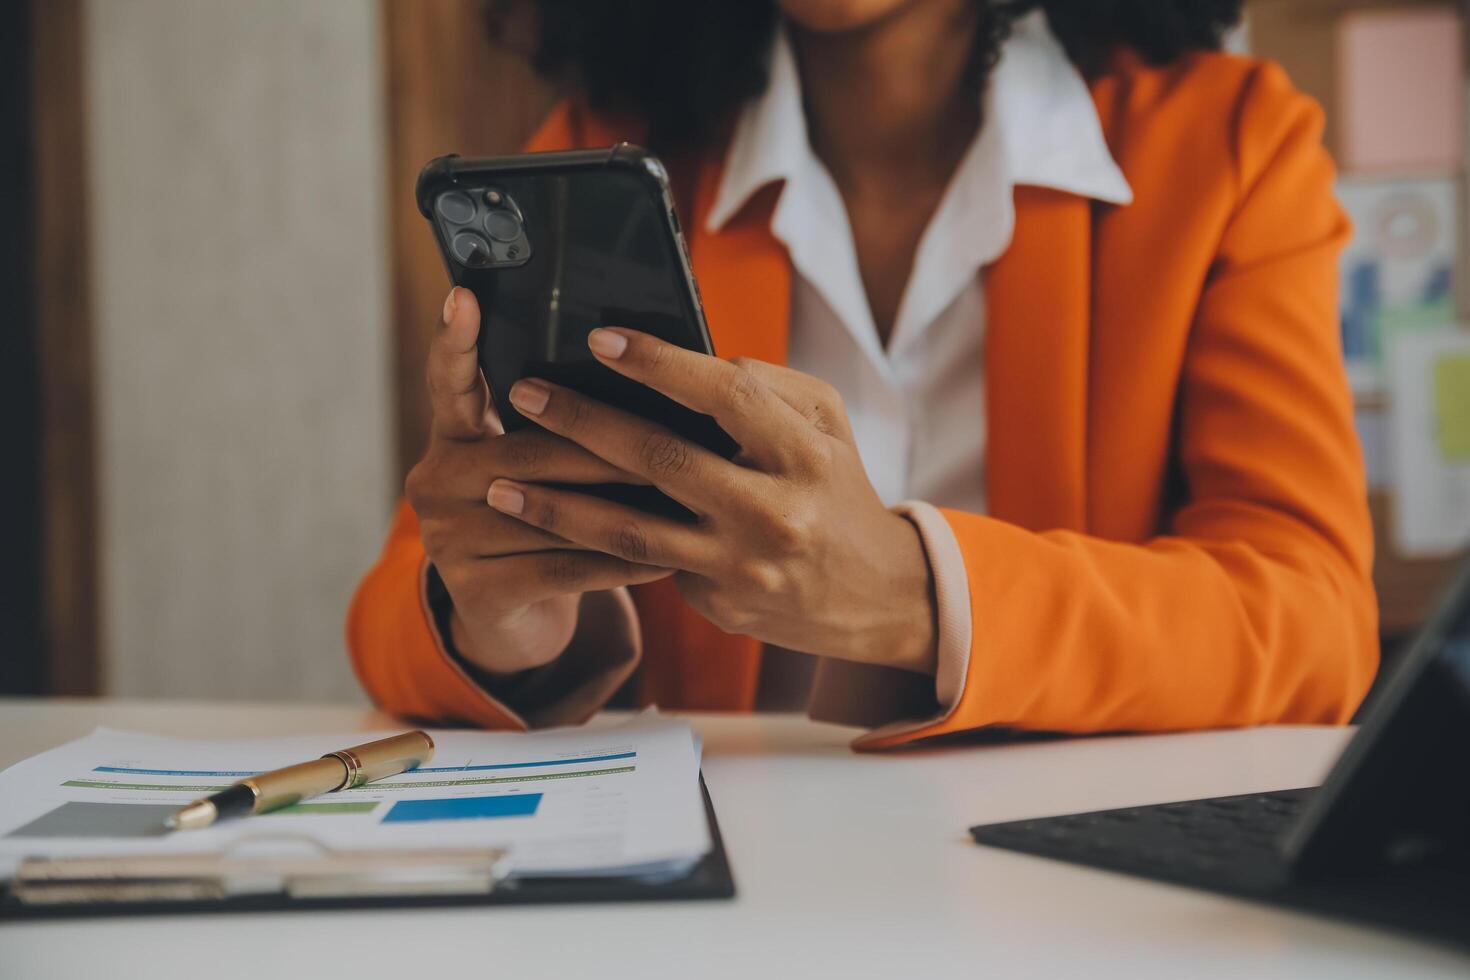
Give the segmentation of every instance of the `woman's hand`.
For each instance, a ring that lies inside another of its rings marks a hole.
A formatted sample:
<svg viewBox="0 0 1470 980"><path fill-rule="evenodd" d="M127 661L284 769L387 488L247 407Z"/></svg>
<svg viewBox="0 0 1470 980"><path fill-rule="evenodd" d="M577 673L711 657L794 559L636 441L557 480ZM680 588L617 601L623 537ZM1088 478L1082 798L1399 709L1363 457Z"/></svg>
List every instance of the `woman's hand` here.
<svg viewBox="0 0 1470 980"><path fill-rule="evenodd" d="M885 508L866 477L840 398L830 385L798 372L747 359L730 362L688 351L635 331L608 327L591 333L588 344L603 364L713 418L743 447L735 461L728 461L658 425L544 381L527 378L514 385L509 398L523 414L610 465L652 484L699 515L697 524L682 523L508 474L490 487L490 504L539 530L640 566L678 569L677 583L690 604L721 628L796 650L931 673L935 670L936 638L933 586L918 530L909 521Z"/></svg>
<svg viewBox="0 0 1470 980"><path fill-rule="evenodd" d="M428 380L433 406L433 428L428 450L405 481L408 500L419 518L425 550L453 599L452 639L460 654L491 674L510 674L549 663L566 648L575 633L582 593L651 581L669 575L670 571L596 552L498 513L486 504L487 490L499 478L569 482L640 481L580 447L545 430L532 428L505 435L489 402L476 351L481 314L472 293L456 287L446 301L442 326L436 332L429 355Z"/></svg>

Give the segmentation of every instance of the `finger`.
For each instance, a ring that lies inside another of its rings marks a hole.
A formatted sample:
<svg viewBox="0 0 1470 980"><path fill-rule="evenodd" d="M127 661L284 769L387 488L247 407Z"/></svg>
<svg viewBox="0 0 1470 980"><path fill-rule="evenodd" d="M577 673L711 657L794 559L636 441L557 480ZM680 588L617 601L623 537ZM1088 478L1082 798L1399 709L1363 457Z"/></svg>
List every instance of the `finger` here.
<svg viewBox="0 0 1470 980"><path fill-rule="evenodd" d="M619 467L569 439L538 427L522 429L493 440L493 477L503 476L535 482L590 483L623 483L646 484L648 480ZM488 488L488 481L480 485L478 493L481 497Z"/></svg>
<svg viewBox="0 0 1470 980"><path fill-rule="evenodd" d="M727 361L669 344L649 335L624 328L602 328L589 333L589 347L601 363L660 392L687 407L712 416L741 447L742 454L763 467L780 468L804 449L810 438L809 426L799 426L800 416L750 372Z"/></svg>
<svg viewBox="0 0 1470 980"><path fill-rule="evenodd" d="M578 545L486 506L482 497L478 503L458 505L422 522L420 532L427 554L436 564L554 550L587 550L584 546Z"/></svg>
<svg viewBox="0 0 1470 980"><path fill-rule="evenodd" d="M447 502L473 502L482 506L491 482L501 476L540 482L573 483L646 483L642 478L625 472L573 442L539 428L530 427L505 436L489 436L476 442L444 441L414 466L405 482L405 489L410 499L424 506Z"/></svg>
<svg viewBox="0 0 1470 980"><path fill-rule="evenodd" d="M478 363L477 344L480 326L480 313L474 294L460 287L453 287L446 300L442 317L430 345L427 373L433 413L433 431L436 436L454 441L480 438L485 432L488 391Z"/></svg>
<svg viewBox="0 0 1470 980"><path fill-rule="evenodd" d="M578 492L518 483L510 480L496 480L487 499L494 508L565 540L641 565L699 571L712 568L715 547L707 535L694 526L651 515L638 510Z"/></svg>
<svg viewBox="0 0 1470 980"><path fill-rule="evenodd" d="M519 607L563 595L605 590L655 581L673 574L672 570L632 563L616 557L592 551L559 550L497 558L465 566L467 572L453 588L457 595L470 592L466 607L484 602L503 609Z"/></svg>
<svg viewBox="0 0 1470 980"><path fill-rule="evenodd" d="M734 502L749 499L760 489L752 482L758 474L724 459L657 424L596 401L569 389L538 379L522 379L513 386L508 396L516 408L545 428L572 441L616 467L640 477L699 514L717 513Z"/></svg>
<svg viewBox="0 0 1470 980"><path fill-rule="evenodd" d="M788 367L750 358L733 358L732 363L751 372L755 377L811 423L818 431L850 443L854 441L844 405L840 395L830 384L803 372Z"/></svg>

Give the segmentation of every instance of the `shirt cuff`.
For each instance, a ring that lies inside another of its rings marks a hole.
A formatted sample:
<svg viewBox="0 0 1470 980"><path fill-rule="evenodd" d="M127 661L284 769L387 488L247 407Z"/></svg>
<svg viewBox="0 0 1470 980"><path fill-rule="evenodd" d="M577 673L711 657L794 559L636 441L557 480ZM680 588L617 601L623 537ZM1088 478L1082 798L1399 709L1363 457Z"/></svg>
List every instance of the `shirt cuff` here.
<svg viewBox="0 0 1470 980"><path fill-rule="evenodd" d="M818 664L809 710L812 719L873 729L853 742L855 747L861 748L865 742L898 727L922 728L947 718L959 703L968 670L972 629L967 572L952 529L937 508L922 502L903 502L892 509L915 525L921 538L935 588L937 649L936 670L934 677L900 669L825 658Z"/></svg>
<svg viewBox="0 0 1470 980"><path fill-rule="evenodd" d="M972 641L972 616L967 572L958 542L950 525L933 505L919 501L905 501L891 509L908 519L918 530L930 567L936 599L937 651L935 683L936 699L946 715L955 707L965 687Z"/></svg>

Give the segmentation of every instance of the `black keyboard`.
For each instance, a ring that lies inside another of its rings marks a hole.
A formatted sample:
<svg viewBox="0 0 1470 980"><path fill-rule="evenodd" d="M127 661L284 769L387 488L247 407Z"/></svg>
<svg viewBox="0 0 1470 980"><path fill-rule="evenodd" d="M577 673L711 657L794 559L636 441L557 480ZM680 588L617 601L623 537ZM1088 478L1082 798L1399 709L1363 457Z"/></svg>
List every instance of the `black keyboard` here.
<svg viewBox="0 0 1470 980"><path fill-rule="evenodd" d="M1294 909L1362 921L1447 941L1458 948L1470 949L1470 857L1375 870L1350 868L1306 877L1293 873L1281 847L1286 831L1312 797L1313 788L1127 808L971 827L971 835L981 844L1265 902Z"/></svg>
<svg viewBox="0 0 1470 980"><path fill-rule="evenodd" d="M972 827L971 833L977 843L1144 876L1249 893L1267 892L1281 883L1287 871L1279 840L1312 795L1313 789L1290 790L1109 810Z"/></svg>

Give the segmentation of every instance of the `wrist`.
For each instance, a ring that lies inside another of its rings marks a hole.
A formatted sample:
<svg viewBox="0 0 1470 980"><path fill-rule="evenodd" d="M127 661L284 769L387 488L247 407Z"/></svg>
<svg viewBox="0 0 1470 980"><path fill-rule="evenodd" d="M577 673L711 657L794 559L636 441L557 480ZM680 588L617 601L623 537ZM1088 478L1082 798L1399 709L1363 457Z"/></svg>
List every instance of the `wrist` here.
<svg viewBox="0 0 1470 980"><path fill-rule="evenodd" d="M464 621L457 611L451 610L449 617L449 634L454 653L473 667L477 675L498 687L512 685L516 679L529 673L535 665L524 666L499 664L498 659L483 655L477 649L477 644Z"/></svg>
<svg viewBox="0 0 1470 980"><path fill-rule="evenodd" d="M441 647L447 655L483 681L508 684L556 659L569 643L575 631L580 596L565 597L572 603L569 616L535 615L533 607L526 607L491 625L467 620L454 600L438 568L431 562L425 562L424 599L433 630Z"/></svg>
<svg viewBox="0 0 1470 980"><path fill-rule="evenodd" d="M527 607L491 624L472 624L455 611L450 612L450 635L462 659L474 664L478 672L500 683L513 682L515 678L532 673L556 661L571 643L576 631L581 596L570 596L571 616L555 614L543 607Z"/></svg>
<svg viewBox="0 0 1470 980"><path fill-rule="evenodd" d="M473 640L436 566L430 562L425 565L424 588L425 603L439 647L448 658L455 663L483 688L494 691L493 695L500 699L507 689L514 688L529 671L505 673L488 669L473 656Z"/></svg>
<svg viewBox="0 0 1470 980"><path fill-rule="evenodd" d="M938 638L936 593L930 563L918 527L900 514L890 514L883 551L886 574L878 577L885 590L872 607L883 612L881 621L865 631L857 647L867 662L933 676L937 669Z"/></svg>

